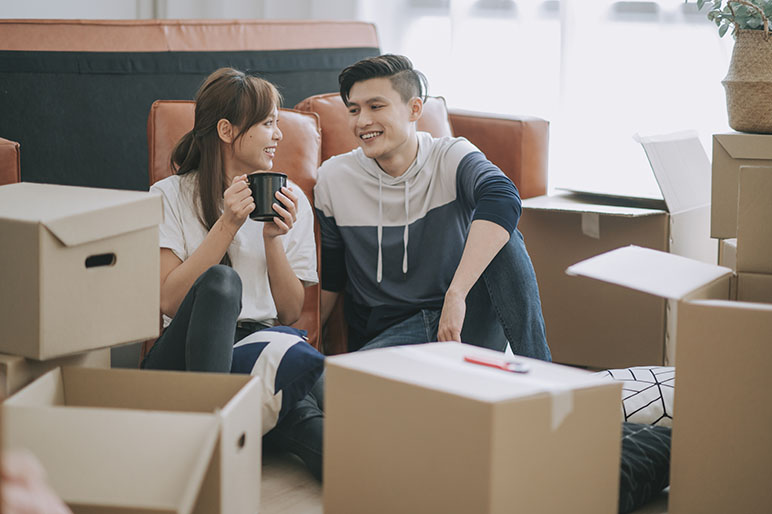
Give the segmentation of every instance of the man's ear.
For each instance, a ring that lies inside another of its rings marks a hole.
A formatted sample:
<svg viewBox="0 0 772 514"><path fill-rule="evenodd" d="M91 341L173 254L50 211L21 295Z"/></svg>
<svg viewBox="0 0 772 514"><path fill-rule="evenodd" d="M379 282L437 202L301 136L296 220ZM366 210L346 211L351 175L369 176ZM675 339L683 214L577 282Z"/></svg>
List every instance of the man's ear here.
<svg viewBox="0 0 772 514"><path fill-rule="evenodd" d="M412 97L408 103L410 111L410 121L414 122L421 118L423 110L423 101L418 97Z"/></svg>
<svg viewBox="0 0 772 514"><path fill-rule="evenodd" d="M217 126L217 131L219 139L222 141L229 144L233 143L236 135L233 126L229 120L223 118L218 121Z"/></svg>

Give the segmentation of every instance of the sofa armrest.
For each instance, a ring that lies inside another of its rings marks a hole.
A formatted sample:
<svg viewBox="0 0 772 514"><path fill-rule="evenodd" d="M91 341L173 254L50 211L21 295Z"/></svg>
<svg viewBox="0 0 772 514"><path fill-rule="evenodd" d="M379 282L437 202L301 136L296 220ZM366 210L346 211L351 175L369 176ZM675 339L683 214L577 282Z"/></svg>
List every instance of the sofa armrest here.
<svg viewBox="0 0 772 514"><path fill-rule="evenodd" d="M509 116L451 109L449 115L455 136L465 137L482 151L490 161L497 165L516 185L523 199L546 194L547 188L549 122L541 118L525 116Z"/></svg>
<svg viewBox="0 0 772 514"><path fill-rule="evenodd" d="M15 183L20 182L20 160L19 143L1 138L0 139L0 185Z"/></svg>

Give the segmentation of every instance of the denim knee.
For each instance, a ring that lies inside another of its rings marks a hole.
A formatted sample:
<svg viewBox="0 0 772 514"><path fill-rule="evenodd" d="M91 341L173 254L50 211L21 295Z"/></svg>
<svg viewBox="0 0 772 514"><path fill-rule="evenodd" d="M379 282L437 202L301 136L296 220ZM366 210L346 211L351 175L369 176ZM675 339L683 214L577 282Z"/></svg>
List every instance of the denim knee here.
<svg viewBox="0 0 772 514"><path fill-rule="evenodd" d="M233 268L223 265L218 264L207 269L196 281L198 293L214 299L219 302L235 302L240 304L242 293L242 285L241 280L238 274Z"/></svg>

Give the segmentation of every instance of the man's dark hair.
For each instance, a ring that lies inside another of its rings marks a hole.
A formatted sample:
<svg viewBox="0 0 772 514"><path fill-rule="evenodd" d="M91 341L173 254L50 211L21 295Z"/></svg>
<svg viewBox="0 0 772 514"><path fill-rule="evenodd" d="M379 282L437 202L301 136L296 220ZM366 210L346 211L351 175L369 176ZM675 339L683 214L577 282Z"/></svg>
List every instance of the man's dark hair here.
<svg viewBox="0 0 772 514"><path fill-rule="evenodd" d="M350 91L355 83L375 78L389 78L393 86L405 103L414 97L418 97L425 101L428 85L426 77L419 71L414 69L411 61L406 56L391 54L385 54L375 57L364 59L344 69L338 77L341 97L346 105L348 105Z"/></svg>

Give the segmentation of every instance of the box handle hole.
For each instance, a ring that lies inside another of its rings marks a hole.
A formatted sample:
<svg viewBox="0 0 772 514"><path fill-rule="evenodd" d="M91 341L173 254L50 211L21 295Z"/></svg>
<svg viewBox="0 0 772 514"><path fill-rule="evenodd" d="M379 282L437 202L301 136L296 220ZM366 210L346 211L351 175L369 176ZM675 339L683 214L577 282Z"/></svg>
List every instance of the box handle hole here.
<svg viewBox="0 0 772 514"><path fill-rule="evenodd" d="M246 433L242 433L237 442L237 447L240 449L244 447L246 443Z"/></svg>
<svg viewBox="0 0 772 514"><path fill-rule="evenodd" d="M111 266L115 264L116 260L116 255L112 253L93 255L86 258L85 263L85 268L92 268L96 267Z"/></svg>

